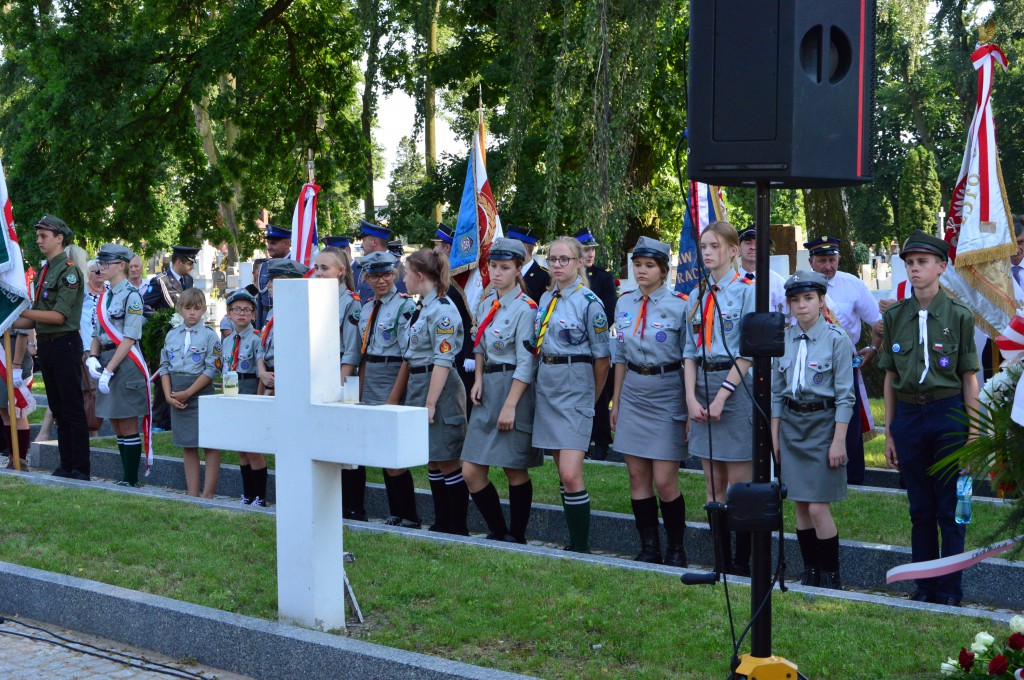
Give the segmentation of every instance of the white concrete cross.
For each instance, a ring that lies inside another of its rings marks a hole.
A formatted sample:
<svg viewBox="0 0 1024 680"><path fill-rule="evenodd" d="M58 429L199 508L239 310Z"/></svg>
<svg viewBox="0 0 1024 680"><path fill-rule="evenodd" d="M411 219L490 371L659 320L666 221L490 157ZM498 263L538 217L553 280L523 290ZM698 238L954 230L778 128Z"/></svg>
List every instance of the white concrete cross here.
<svg viewBox="0 0 1024 680"><path fill-rule="evenodd" d="M339 375L338 282L329 279L277 280L274 293L276 396L202 396L199 403L199 446L276 455L276 501L278 604L280 619L320 630L345 629L344 582L340 465L347 464L402 468L428 463L428 423L425 408L342 404Z"/></svg>

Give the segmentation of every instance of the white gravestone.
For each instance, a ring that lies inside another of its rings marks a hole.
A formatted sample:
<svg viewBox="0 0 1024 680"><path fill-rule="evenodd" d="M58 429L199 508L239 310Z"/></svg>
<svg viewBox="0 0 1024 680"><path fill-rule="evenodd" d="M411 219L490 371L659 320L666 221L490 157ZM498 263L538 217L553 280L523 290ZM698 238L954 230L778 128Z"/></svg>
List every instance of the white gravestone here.
<svg viewBox="0 0 1024 680"><path fill-rule="evenodd" d="M275 281L275 354L276 396L202 396L199 403L200 446L276 455L276 500L278 604L280 619L319 630L345 628L341 481L340 472L343 463L402 469L428 463L428 425L426 409L400 406L343 404L337 369L340 351L338 324L338 285L335 279L303 279Z"/></svg>

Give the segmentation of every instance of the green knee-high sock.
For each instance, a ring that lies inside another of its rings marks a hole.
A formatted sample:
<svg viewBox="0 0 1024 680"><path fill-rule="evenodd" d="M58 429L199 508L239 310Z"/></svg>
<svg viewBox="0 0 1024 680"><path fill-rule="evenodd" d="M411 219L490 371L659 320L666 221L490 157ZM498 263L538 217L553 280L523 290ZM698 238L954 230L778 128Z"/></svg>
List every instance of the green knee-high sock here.
<svg viewBox="0 0 1024 680"><path fill-rule="evenodd" d="M591 507L589 494L585 489L577 492L565 492L563 497L564 509L570 537L570 550L583 553L589 553L589 536Z"/></svg>
<svg viewBox="0 0 1024 680"><path fill-rule="evenodd" d="M123 481L133 486L137 486L139 478L139 470L140 458L142 450L142 442L141 437L137 434L127 436L122 439L123 444L120 449L123 469Z"/></svg>

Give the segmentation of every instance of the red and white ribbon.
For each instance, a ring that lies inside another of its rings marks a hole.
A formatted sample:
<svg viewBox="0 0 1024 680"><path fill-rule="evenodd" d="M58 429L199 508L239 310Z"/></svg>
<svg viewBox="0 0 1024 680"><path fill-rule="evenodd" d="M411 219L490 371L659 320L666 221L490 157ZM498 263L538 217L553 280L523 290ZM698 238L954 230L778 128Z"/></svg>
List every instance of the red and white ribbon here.
<svg viewBox="0 0 1024 680"><path fill-rule="evenodd" d="M1015 363L1024 359L1024 317L1017 315L1012 318L1009 325L995 341L1006 363ZM1011 414L1011 419L1018 424L1024 426L1024 381L1020 380L1016 387Z"/></svg>
<svg viewBox="0 0 1024 680"><path fill-rule="evenodd" d="M14 387L15 403L15 417L20 418L28 415L36 408L37 404L31 389L33 381L31 374L24 382L22 387ZM8 373L6 365L6 357L1 343L0 346L0 381L8 382Z"/></svg>
<svg viewBox="0 0 1024 680"><path fill-rule="evenodd" d="M311 182L303 185L297 200L292 219L292 244L291 255L292 259L309 267L313 266L319 250L319 241L317 223L317 204L320 187Z"/></svg>
<svg viewBox="0 0 1024 680"><path fill-rule="evenodd" d="M147 396L147 414L143 417L142 430L143 448L146 458L146 466L145 475L148 476L153 463L152 432L152 412L150 382L150 377L145 360L137 342L133 342L128 357L140 371L145 378L145 385ZM103 330L113 341L118 348L124 340L123 334L115 328L108 317L108 312L104 303L104 297L110 292L105 290L100 293L96 308L98 321Z"/></svg>
<svg viewBox="0 0 1024 680"><path fill-rule="evenodd" d="M886 577L886 583L891 584L895 582L916 579L932 578L946 575L960 571L991 557L996 556L1011 549L1015 545L1024 539L1024 534L1014 538L1005 540L986 547L963 553L933 560L918 562L899 566L888 570Z"/></svg>

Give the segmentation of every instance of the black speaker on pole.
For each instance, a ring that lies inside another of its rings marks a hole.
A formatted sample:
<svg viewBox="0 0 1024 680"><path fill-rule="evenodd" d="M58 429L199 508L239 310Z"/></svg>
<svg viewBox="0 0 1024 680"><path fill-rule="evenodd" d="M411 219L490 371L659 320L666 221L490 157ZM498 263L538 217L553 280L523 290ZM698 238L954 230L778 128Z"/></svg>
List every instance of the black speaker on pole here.
<svg viewBox="0 0 1024 680"><path fill-rule="evenodd" d="M871 181L871 124L874 98L875 0L690 0L688 122L688 177L716 185L737 186L768 180L772 186L798 188L841 186Z"/></svg>

